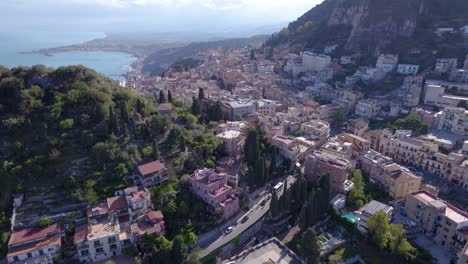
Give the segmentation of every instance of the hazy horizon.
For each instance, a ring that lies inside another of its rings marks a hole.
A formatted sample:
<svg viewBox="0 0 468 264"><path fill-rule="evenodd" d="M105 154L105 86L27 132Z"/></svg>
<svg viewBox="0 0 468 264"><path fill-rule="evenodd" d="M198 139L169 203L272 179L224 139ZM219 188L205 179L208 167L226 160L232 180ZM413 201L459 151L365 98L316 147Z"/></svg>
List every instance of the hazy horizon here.
<svg viewBox="0 0 468 264"><path fill-rule="evenodd" d="M65 0L2 0L0 4L0 13L3 18L4 25L3 30L56 30L117 32L190 32L248 34L257 34L275 31L283 27L324 0L294 0L290 1L248 0Z"/></svg>

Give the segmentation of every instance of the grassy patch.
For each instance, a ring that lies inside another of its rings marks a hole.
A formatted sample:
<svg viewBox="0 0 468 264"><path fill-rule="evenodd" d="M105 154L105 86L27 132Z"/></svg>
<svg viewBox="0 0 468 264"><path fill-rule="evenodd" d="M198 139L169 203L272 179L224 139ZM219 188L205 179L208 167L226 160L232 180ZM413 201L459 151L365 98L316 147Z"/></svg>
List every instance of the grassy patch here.
<svg viewBox="0 0 468 264"><path fill-rule="evenodd" d="M348 244L338 249L331 255L330 255L328 259L330 263L340 263L357 255L358 253L356 249L352 246Z"/></svg>

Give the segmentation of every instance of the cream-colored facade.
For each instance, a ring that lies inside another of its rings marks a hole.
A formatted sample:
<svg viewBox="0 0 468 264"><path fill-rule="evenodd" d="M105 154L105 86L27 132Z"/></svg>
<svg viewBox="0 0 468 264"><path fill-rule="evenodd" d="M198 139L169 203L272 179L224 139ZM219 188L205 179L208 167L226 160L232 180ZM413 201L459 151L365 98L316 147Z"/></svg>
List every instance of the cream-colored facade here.
<svg viewBox="0 0 468 264"><path fill-rule="evenodd" d="M419 190L422 182L422 178L415 175L406 168L394 163L384 166L384 184L387 190L391 197L395 199L404 200L408 194Z"/></svg>
<svg viewBox="0 0 468 264"><path fill-rule="evenodd" d="M446 248L451 252L455 254L461 253L464 249L466 245L466 230L468 226L468 213L442 200L426 191L421 190L410 194L407 197L405 205L405 210L409 217L413 218L418 223L422 226L426 235L431 236L436 243Z"/></svg>

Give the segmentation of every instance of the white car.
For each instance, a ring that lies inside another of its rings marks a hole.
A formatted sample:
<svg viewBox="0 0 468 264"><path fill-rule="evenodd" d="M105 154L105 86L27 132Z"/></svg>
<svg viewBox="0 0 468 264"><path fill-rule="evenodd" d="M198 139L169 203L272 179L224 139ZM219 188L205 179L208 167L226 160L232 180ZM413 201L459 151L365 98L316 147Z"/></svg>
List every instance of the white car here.
<svg viewBox="0 0 468 264"><path fill-rule="evenodd" d="M225 230L225 234L228 234L232 232L233 231L233 227L231 226L229 227Z"/></svg>

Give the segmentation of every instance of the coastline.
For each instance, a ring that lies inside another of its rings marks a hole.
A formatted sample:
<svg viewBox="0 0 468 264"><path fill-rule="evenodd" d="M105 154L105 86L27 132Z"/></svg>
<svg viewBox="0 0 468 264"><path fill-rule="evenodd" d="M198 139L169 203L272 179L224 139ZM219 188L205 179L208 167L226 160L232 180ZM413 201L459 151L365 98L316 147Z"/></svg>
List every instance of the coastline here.
<svg viewBox="0 0 468 264"><path fill-rule="evenodd" d="M64 53L79 52L113 52L124 53L132 56L135 60L129 65L130 69L129 70L116 77L123 77L127 81L132 76L140 75L141 73L140 69L143 62L149 50L144 48L138 47L134 47L130 45L125 46L114 42L107 35L102 38L98 38L87 41L82 43L56 47L48 48L44 48L36 50L21 52L18 54L37 54L50 57L56 54ZM110 78L112 76L107 76Z"/></svg>

